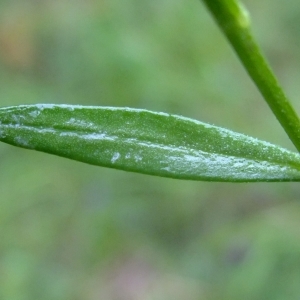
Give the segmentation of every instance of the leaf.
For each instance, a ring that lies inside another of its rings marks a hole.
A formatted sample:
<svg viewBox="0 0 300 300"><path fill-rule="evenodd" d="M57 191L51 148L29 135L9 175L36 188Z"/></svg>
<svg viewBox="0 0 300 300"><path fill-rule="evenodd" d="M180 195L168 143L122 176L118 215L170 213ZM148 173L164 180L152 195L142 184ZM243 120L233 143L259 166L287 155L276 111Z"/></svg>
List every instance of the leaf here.
<svg viewBox="0 0 300 300"><path fill-rule="evenodd" d="M138 109L106 107L90 107L66 105L41 105L33 105L9 107L0 109L0 140L6 143L21 147L50 153L95 165L160 176L194 180L243 182L252 181L300 181L300 155L262 141L224 129L180 116L154 112Z"/></svg>

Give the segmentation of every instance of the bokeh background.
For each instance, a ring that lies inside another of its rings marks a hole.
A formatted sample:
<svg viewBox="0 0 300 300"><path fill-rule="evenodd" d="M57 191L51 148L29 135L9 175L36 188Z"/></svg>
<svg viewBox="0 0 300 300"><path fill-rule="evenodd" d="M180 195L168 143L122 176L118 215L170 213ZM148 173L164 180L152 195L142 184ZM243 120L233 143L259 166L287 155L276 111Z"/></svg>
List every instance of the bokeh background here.
<svg viewBox="0 0 300 300"><path fill-rule="evenodd" d="M300 222L299 183L260 183L244 184L192 182L153 177L96 167L58 157L1 144L0 151L0 299L11 300L53 299L64 300L94 300L98 299L119 300L180 300L300 299ZM272 142L294 151L293 147L201 2L197 0L72 0L0 0L0 106L40 103L59 103L134 107L179 114L224 127ZM298 0L246 0L245 4L252 16L253 30L268 59L296 108L300 112L299 92L300 72L300 8Z"/></svg>

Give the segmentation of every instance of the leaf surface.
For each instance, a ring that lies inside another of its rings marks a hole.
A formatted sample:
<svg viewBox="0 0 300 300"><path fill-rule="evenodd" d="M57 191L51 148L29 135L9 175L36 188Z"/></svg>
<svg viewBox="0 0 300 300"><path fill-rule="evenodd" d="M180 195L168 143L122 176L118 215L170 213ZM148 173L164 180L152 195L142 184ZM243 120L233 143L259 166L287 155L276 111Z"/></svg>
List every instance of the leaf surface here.
<svg viewBox="0 0 300 300"><path fill-rule="evenodd" d="M40 104L0 108L0 141L20 147L41 151L96 165L141 173L174 178L195 180L240 182L257 181L300 181L300 155L274 145L218 127L180 116L153 112L145 110L127 108Z"/></svg>

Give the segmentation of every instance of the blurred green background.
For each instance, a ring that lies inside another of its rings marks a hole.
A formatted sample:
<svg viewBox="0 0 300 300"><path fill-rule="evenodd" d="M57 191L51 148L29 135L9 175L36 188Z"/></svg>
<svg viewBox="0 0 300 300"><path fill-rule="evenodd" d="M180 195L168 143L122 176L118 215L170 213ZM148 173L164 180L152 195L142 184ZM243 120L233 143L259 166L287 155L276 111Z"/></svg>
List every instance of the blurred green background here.
<svg viewBox="0 0 300 300"><path fill-rule="evenodd" d="M0 299L11 300L54 299L165 300L270 299L275 300L300 299L300 222L299 185L294 183L260 183L244 184L189 182L148 176L101 168L37 152L24 150L0 144ZM0 0L0 106L39 103L62 103L92 105L125 106L175 113L224 127L275 143L294 151L293 147L214 23L201 1L165 0ZM260 0L246 0L245 4L252 16L253 30L272 66L298 111L300 110L299 94L300 28L300 1Z"/></svg>

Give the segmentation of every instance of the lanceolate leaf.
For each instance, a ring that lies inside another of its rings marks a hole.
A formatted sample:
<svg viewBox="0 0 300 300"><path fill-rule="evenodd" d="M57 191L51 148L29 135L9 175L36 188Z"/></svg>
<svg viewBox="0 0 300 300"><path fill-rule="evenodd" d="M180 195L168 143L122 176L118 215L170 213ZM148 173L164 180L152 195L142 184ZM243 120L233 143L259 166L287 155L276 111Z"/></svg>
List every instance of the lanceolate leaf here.
<svg viewBox="0 0 300 300"><path fill-rule="evenodd" d="M300 181L300 156L274 145L221 128L183 117L137 109L106 107L91 107L64 105L30 105L24 106L9 107L0 109L0 141L21 147L50 153L95 165L160 176L196 180L219 181Z"/></svg>

